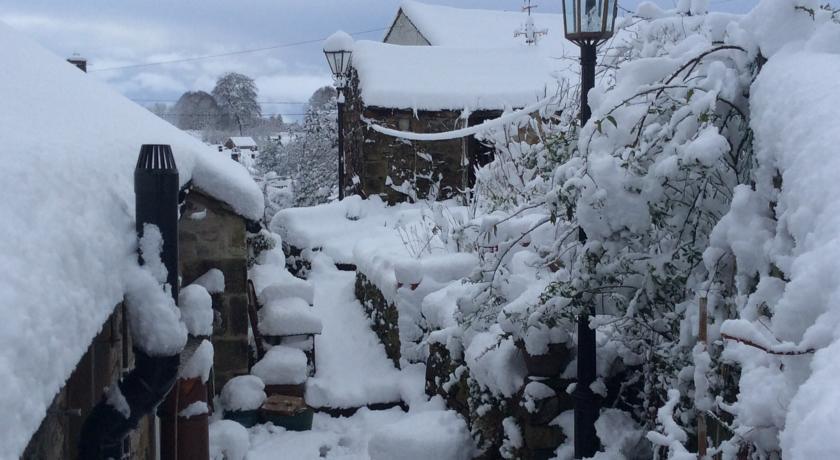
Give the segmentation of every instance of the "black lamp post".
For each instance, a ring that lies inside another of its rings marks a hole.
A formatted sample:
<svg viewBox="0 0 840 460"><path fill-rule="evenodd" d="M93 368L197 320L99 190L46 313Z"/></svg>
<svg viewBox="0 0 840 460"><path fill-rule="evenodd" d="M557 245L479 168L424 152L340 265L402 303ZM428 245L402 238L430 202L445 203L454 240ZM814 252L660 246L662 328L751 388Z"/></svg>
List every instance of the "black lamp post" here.
<svg viewBox="0 0 840 460"><path fill-rule="evenodd" d="M564 25L566 38L579 46L581 54L581 97L580 116L581 128L585 125L591 116L591 110L588 104L588 92L594 87L595 79L596 47L612 36L617 12L617 0L563 0ZM598 442L595 426L599 411L598 402L590 386L596 380L596 354L595 331L589 327L589 321L592 311L591 307L580 313L578 320L577 373L577 383L573 396L575 400L574 417L574 442L575 458L593 457L598 451ZM587 235L581 230L578 237L584 243Z"/></svg>
<svg viewBox="0 0 840 460"><path fill-rule="evenodd" d="M338 179L339 185L338 189L339 199L343 199L345 194L345 168L343 123L345 98L344 91L348 83L348 75L354 42L351 36L343 31L338 31L325 41L323 50L334 78L335 84L338 94L337 104L338 110Z"/></svg>

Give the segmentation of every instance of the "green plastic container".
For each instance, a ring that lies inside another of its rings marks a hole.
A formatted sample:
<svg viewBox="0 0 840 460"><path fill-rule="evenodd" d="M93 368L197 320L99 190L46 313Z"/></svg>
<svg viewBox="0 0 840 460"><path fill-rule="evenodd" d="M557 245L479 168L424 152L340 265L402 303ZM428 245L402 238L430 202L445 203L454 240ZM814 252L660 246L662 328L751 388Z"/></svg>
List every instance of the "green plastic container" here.
<svg viewBox="0 0 840 460"><path fill-rule="evenodd" d="M262 421L271 423L291 431L306 431L311 429L313 421L314 411L311 407L307 406L303 398L298 396L280 395L272 395L265 401L260 412Z"/></svg>
<svg viewBox="0 0 840 460"><path fill-rule="evenodd" d="M260 422L260 411L255 409L256 410L232 411L224 411L224 419L234 421L242 425L247 428L250 428L256 425Z"/></svg>
<svg viewBox="0 0 840 460"><path fill-rule="evenodd" d="M277 426L282 427L290 431L306 431L311 430L313 422L314 411L311 407L299 413L292 415L282 415L276 412L266 411L263 412L263 422L270 422Z"/></svg>

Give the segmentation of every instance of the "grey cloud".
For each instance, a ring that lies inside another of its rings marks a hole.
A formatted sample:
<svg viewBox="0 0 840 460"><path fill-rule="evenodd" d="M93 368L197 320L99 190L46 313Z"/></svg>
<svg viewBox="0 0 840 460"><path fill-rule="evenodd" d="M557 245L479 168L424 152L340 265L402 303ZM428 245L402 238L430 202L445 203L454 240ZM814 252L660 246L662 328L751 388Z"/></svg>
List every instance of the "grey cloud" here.
<svg viewBox="0 0 840 460"><path fill-rule="evenodd" d="M185 58L322 38L339 29L351 32L388 27L399 7L399 0L120 0L13 0L0 5L0 18L63 57L77 51L89 58L93 75L110 83L130 97L140 99L177 99L184 90L211 89L217 77L226 71L237 71L255 77L261 92L261 99L287 99L306 100L311 92L331 81L318 43L277 49L265 52L190 62L107 72L98 70L138 63ZM518 10L522 4L521 0L427 0L455 6ZM757 0L712 0L712 8L746 12ZM539 11L560 12L561 0L540 1ZM266 106L266 113L299 112L301 107ZM383 30L359 36L368 39L382 39ZM624 8L635 9L640 0L621 1ZM673 7L673 0L656 0L662 7Z"/></svg>

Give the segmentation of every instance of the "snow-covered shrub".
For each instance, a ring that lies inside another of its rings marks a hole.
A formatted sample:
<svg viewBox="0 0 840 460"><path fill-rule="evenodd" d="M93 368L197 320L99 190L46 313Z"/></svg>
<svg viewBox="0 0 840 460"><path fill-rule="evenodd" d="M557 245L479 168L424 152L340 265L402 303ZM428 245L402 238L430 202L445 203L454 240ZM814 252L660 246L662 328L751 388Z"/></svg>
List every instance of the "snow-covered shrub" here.
<svg viewBox="0 0 840 460"><path fill-rule="evenodd" d="M632 24L635 37L621 57L615 77L592 93L593 118L581 131L579 153L555 172L564 179L557 206L573 210L570 223L580 229L574 240L573 258L568 259L569 279L554 283L546 291L545 301L558 315L596 314L612 327L599 329L608 339L599 343L600 373L626 370L644 382L644 386L624 386L631 394L619 394L620 400L639 399L632 411L650 428L652 414L666 401L668 389L680 388L685 395L692 390L691 363L696 330L682 328L684 321L696 323L696 301L709 276L702 258L713 227L727 211L736 186L750 181L753 161L748 99L749 88L757 70L756 55L727 33L737 25L732 16L713 14L689 15L656 12L657 19ZM682 407L673 408L679 417Z"/></svg>
<svg viewBox="0 0 840 460"><path fill-rule="evenodd" d="M593 118L582 128L577 125L574 95L568 91L538 117L484 135L496 148L495 161L479 170L471 207L476 214L458 230L474 239L473 247L481 259L482 273L469 279L480 291L472 297L459 299L458 315L467 346L485 331L501 327L502 340L521 339L535 355L552 343L566 343L573 348L575 319L581 314L594 315L591 324L598 327L598 372L605 380L620 373L624 381L613 403L629 411L645 430L655 429L657 411L676 394L684 396L671 404L674 417L687 433L694 433L695 405L690 402L698 385L707 409L713 409L706 394L723 395L727 380L721 377L719 347L708 350L713 354L693 353L697 332L697 298L706 296L710 274L702 258L714 226L729 209L737 185L751 182L754 165L749 114L749 89L758 70L758 55L733 15L662 11L647 3L635 18L626 19L619 46L607 50L608 64L598 87L590 94ZM720 305L712 324L735 315L733 309ZM694 359L706 355L702 374L694 378Z"/></svg>
<svg viewBox="0 0 840 460"><path fill-rule="evenodd" d="M755 133L756 166L752 183L736 188L731 208L716 226L704 258L710 277L710 313L718 317L735 310L738 320L718 321L709 332L724 343L723 357L741 367L735 401L719 404L732 418L733 438L722 447L728 456L749 446L753 458L813 459L835 457L840 445L833 432L837 413L837 393L833 388L837 371L837 231L838 201L836 148L840 135L830 114L836 112L840 96L834 77L840 69L840 16L835 8L810 0L764 1L744 20L743 28L752 35L759 52L767 59L752 88L751 125Z"/></svg>

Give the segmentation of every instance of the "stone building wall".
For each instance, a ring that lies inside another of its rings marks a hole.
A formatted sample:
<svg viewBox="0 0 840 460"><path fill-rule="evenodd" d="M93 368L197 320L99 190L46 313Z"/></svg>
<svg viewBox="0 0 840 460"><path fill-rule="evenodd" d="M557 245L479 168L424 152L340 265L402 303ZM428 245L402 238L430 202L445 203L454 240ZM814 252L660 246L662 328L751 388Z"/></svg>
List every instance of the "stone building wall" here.
<svg viewBox="0 0 840 460"><path fill-rule="evenodd" d="M221 202L210 197L198 190L194 189L189 192L182 208L179 230L179 251L182 281L182 286L186 286L211 269L216 268L225 274L225 292L212 295L216 318L212 340L215 351L214 365L215 387L219 391L231 377L248 373L249 352L248 345L247 276L247 256L246 221Z"/></svg>
<svg viewBox="0 0 840 460"><path fill-rule="evenodd" d="M358 90L358 75L352 70L350 85L345 92L344 139L345 162L347 173L345 186L347 190L365 197L377 195L389 203L407 201L408 195L394 189L404 184L412 186L419 198L427 198L432 185L439 187L437 197L441 200L455 196L468 185L470 176L468 163L477 161L472 151L479 147L471 138L428 142L409 141L382 134L367 128L363 118L375 121L379 125L398 130L420 133L434 133L456 130L500 115L501 111L485 111L474 113L465 123L459 110L421 111L365 106ZM358 177L358 183L353 182L354 175ZM389 177L393 185L388 184Z"/></svg>
<svg viewBox="0 0 840 460"><path fill-rule="evenodd" d="M22 456L24 460L74 460L78 458L78 446L79 436L82 425L92 409L101 399L105 388L119 380L122 372L132 368L134 364L134 360L123 307L119 305L114 311L90 346L61 390L55 397L38 429L31 439ZM136 430L132 431L128 443L129 458L139 460L153 460L156 450L154 443L154 417L145 416Z"/></svg>

